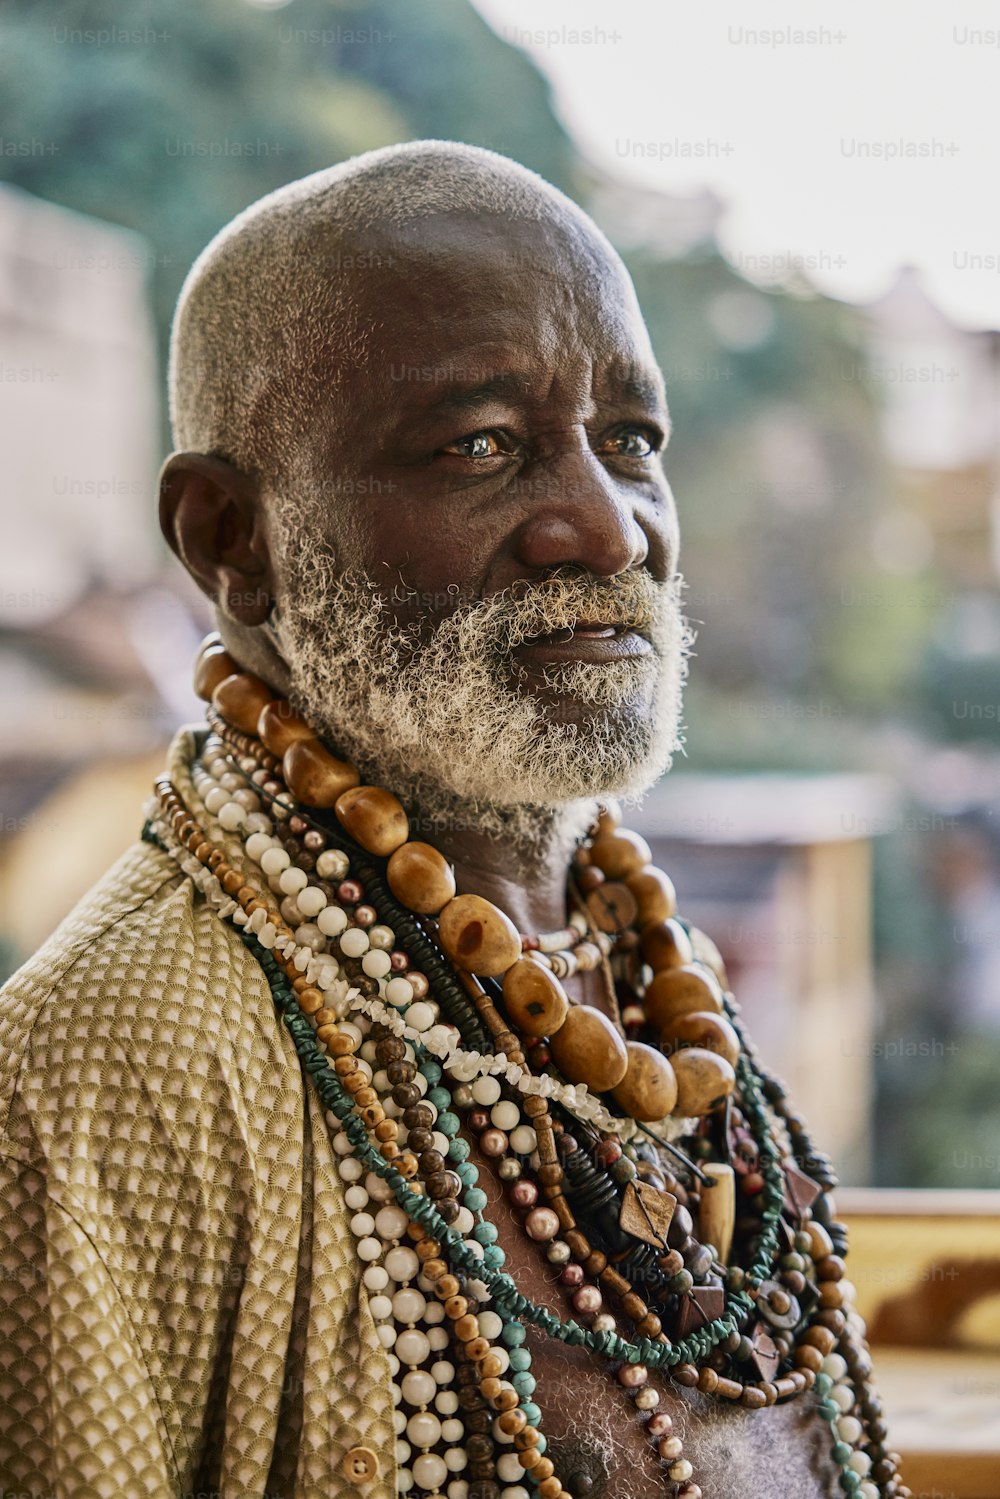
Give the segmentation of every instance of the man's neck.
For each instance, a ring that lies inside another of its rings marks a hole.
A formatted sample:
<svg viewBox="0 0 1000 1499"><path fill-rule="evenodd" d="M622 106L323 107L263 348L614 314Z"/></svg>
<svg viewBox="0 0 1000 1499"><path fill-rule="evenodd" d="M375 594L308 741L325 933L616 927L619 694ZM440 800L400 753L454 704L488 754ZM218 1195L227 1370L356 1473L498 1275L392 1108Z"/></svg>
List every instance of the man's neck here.
<svg viewBox="0 0 1000 1499"><path fill-rule="evenodd" d="M523 934L560 930L567 922L567 874L579 838L593 819L593 803L587 802L553 815L542 809L539 813L538 841L529 850L501 833L468 827L436 829L429 839L454 866L459 893L475 893L493 902L505 912Z"/></svg>

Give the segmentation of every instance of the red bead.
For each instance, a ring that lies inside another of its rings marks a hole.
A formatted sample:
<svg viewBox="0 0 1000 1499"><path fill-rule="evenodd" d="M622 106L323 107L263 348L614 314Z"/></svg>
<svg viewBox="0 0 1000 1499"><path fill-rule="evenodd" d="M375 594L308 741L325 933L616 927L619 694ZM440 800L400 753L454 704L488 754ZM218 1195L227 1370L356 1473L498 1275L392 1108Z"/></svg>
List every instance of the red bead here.
<svg viewBox="0 0 1000 1499"><path fill-rule="evenodd" d="M538 1190L534 1183L526 1180L519 1180L513 1186L510 1193L511 1201L515 1207L522 1209L530 1209L536 1204L538 1197Z"/></svg>
<svg viewBox="0 0 1000 1499"><path fill-rule="evenodd" d="M468 1116L468 1127L476 1133L480 1133L486 1130L490 1122L489 1114L484 1109L472 1109Z"/></svg>
<svg viewBox="0 0 1000 1499"><path fill-rule="evenodd" d="M560 1271L559 1280L562 1285L571 1288L579 1287L582 1283L584 1278L584 1272L581 1265L569 1263Z"/></svg>
<svg viewBox="0 0 1000 1499"><path fill-rule="evenodd" d="M749 1196L753 1196L763 1191L765 1184L763 1176L758 1172L749 1172L741 1178L741 1186L744 1193Z"/></svg>
<svg viewBox="0 0 1000 1499"><path fill-rule="evenodd" d="M338 900L343 903L353 905L358 903L362 900L364 892L362 884L355 880L348 879L341 882L337 888Z"/></svg>
<svg viewBox="0 0 1000 1499"><path fill-rule="evenodd" d="M289 820L289 828L290 832L297 836L303 835L306 831L308 826L304 819L297 815L293 815Z"/></svg>
<svg viewBox="0 0 1000 1499"><path fill-rule="evenodd" d="M617 1141L609 1140L603 1140L595 1151L595 1158L598 1164L606 1168L611 1166L621 1158L622 1152L621 1146Z"/></svg>

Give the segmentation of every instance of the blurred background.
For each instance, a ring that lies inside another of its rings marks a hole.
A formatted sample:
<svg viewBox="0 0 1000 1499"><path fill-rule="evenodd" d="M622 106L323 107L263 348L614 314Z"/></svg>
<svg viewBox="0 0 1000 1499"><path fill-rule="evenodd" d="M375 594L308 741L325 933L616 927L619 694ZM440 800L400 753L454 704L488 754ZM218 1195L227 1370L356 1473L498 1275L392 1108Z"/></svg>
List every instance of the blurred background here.
<svg viewBox="0 0 1000 1499"><path fill-rule="evenodd" d="M0 15L0 441L4 457L0 591L0 977L22 961L140 829L142 801L174 726L200 716L189 685L191 654L209 622L204 602L167 554L155 526L155 476L165 452L164 362L171 311L189 263L224 222L269 189L370 147L431 135L499 149L540 172L592 212L629 263L666 377L675 430L666 465L681 515L688 612L699 632L687 703L687 753L635 817L678 886L683 911L714 935L765 1056L785 1076L848 1183L920 1187L994 1187L1000 1184L1000 589L1000 236L988 210L995 174L997 33L974 7L913 32L908 10L887 6L880 27L859 8L809 20L797 9L713 7L709 19L634 1L618 6L454 0L201 0L167 5L149 0L7 0Z"/></svg>

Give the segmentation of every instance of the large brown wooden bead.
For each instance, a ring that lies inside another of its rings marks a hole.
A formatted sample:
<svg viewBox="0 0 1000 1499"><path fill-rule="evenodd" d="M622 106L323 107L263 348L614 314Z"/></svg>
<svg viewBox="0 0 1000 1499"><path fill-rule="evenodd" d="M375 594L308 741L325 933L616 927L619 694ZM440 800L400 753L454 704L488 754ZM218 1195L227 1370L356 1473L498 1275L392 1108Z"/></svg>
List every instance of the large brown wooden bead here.
<svg viewBox="0 0 1000 1499"><path fill-rule="evenodd" d="M229 723L249 735L256 735L258 720L263 709L275 695L268 686L253 674L237 672L217 683L212 695L212 702L219 714Z"/></svg>
<svg viewBox="0 0 1000 1499"><path fill-rule="evenodd" d="M446 904L439 914L439 941L450 959L468 971L485 976L498 976L506 972L521 956L521 940L517 929L504 912L487 899L471 894L463 894L455 897Z"/></svg>
<svg viewBox="0 0 1000 1499"><path fill-rule="evenodd" d="M645 926L642 931L642 945L643 955L654 971L690 964L694 959L693 947L686 931L676 919L667 918Z"/></svg>
<svg viewBox="0 0 1000 1499"><path fill-rule="evenodd" d="M692 964L663 970L655 974L647 988L643 1001L646 1014L651 1024L662 1029L679 1015L695 1011L723 1012L722 992L712 973L698 965Z"/></svg>
<svg viewBox="0 0 1000 1499"><path fill-rule="evenodd" d="M390 888L399 901L411 911L435 914L456 894L455 871L439 851L427 843L411 840L397 848L389 858L386 874Z"/></svg>
<svg viewBox="0 0 1000 1499"><path fill-rule="evenodd" d="M286 699L278 698L267 704L259 716L256 732L269 753L279 758L283 757L292 744L300 740L308 740L316 738L315 732L291 707Z"/></svg>
<svg viewBox="0 0 1000 1499"><path fill-rule="evenodd" d="M282 760L283 775L294 797L309 806L327 809L335 806L341 796L350 788L358 786L359 777L356 767L331 755L318 740L301 738L294 741L284 752Z"/></svg>
<svg viewBox="0 0 1000 1499"><path fill-rule="evenodd" d="M619 880L637 873L650 864L652 856L649 846L641 836L627 829L619 828L609 832L601 832L593 841L590 848L591 863L599 867L608 879Z"/></svg>
<svg viewBox="0 0 1000 1499"><path fill-rule="evenodd" d="M569 1082L585 1083L591 1092L600 1093L615 1088L625 1076L628 1064L626 1044L610 1020L601 1012L587 1005L572 1005L561 1028L551 1039L550 1050L559 1070Z"/></svg>
<svg viewBox="0 0 1000 1499"><path fill-rule="evenodd" d="M630 1041L625 1044L628 1058L626 1075L613 1090L613 1096L628 1116L639 1121L650 1122L661 1120L671 1113L677 1101L677 1083L670 1061L651 1047L636 1041Z"/></svg>
<svg viewBox="0 0 1000 1499"><path fill-rule="evenodd" d="M717 945L707 934L693 925L690 929L690 937L695 959L710 968L716 976L723 988L728 988L728 981L724 961Z"/></svg>
<svg viewBox="0 0 1000 1499"><path fill-rule="evenodd" d="M734 1068L739 1057L740 1047L736 1032L725 1016L710 1011L693 1011L677 1015L665 1025L661 1037L661 1047L670 1055L689 1046L696 1046L724 1057Z"/></svg>
<svg viewBox="0 0 1000 1499"><path fill-rule="evenodd" d="M230 675L239 674L239 666L219 642L202 647L196 662L194 677L194 686L196 694L206 701L211 701L215 688Z"/></svg>
<svg viewBox="0 0 1000 1499"><path fill-rule="evenodd" d="M625 882L635 897L638 905L638 919L640 927L665 921L674 916L677 905L676 892L672 881L662 870L650 864L625 878Z"/></svg>
<svg viewBox="0 0 1000 1499"><path fill-rule="evenodd" d="M504 975L503 986L505 1008L510 1021L522 1035L533 1037L553 1036L564 1023L570 1008L570 1003L561 983L554 974L533 958L525 957L515 962Z"/></svg>
<svg viewBox="0 0 1000 1499"><path fill-rule="evenodd" d="M735 1072L730 1063L716 1053L692 1046L676 1054L671 1059L677 1082L677 1099L673 1112L678 1117L698 1117L715 1109L733 1092L736 1084Z"/></svg>
<svg viewBox="0 0 1000 1499"><path fill-rule="evenodd" d="M409 832L409 821L405 810L397 798L386 789L375 786L357 786L338 797L335 806L336 815L347 832L367 851L380 857L386 857L406 842Z"/></svg>
<svg viewBox="0 0 1000 1499"><path fill-rule="evenodd" d="M625 884L615 881L605 881L589 892L585 898L588 911L594 923L600 930L610 934L623 932L635 921L638 909L636 899Z"/></svg>
<svg viewBox="0 0 1000 1499"><path fill-rule="evenodd" d="M599 834L611 833L621 825L622 813L620 804L616 799L610 798L602 803L597 822L597 829Z"/></svg>

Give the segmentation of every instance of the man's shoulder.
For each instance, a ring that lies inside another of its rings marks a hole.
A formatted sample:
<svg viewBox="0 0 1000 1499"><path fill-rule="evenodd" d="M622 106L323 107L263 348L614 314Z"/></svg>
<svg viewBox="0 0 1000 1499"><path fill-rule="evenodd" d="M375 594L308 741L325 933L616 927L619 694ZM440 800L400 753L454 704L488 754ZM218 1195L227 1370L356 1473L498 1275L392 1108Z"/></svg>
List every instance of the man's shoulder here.
<svg viewBox="0 0 1000 1499"><path fill-rule="evenodd" d="M0 1128L8 1118L16 1092L29 1098L51 1087L102 1090L112 1072L125 1070L155 1089L157 1078L194 1076L221 1052L239 1065L248 1061L247 1050L270 1049L270 1036L253 1036L251 1017L271 1032L276 1019L264 975L236 933L211 910L169 856L147 843L137 842L115 863L38 950L0 989Z"/></svg>
<svg viewBox="0 0 1000 1499"><path fill-rule="evenodd" d="M75 989L85 986L89 965L99 962L103 952L117 944L120 928L129 928L138 912L154 932L162 923L164 898L168 906L170 894L180 883L179 871L169 858L145 842L137 841L116 861L58 925L34 954L24 962L0 989L0 1044L5 1050L16 1043L16 1034L30 1028L38 1011L49 996L69 986Z"/></svg>

